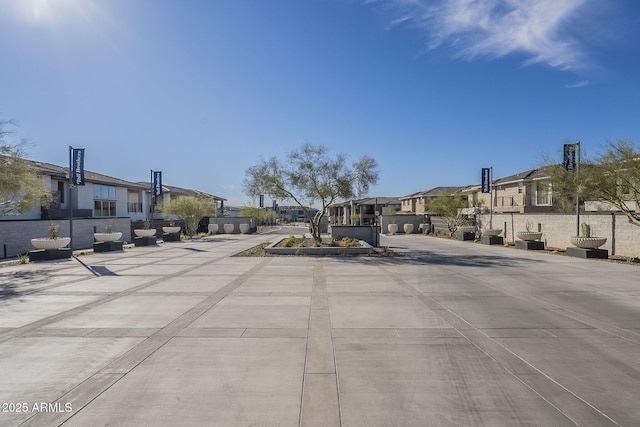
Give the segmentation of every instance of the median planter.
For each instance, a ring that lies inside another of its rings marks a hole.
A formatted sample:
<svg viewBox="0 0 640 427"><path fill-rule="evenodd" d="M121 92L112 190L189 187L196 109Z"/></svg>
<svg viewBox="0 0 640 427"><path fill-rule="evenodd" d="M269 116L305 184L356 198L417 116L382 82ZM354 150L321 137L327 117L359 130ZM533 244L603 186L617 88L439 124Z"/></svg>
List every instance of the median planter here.
<svg viewBox="0 0 640 427"><path fill-rule="evenodd" d="M243 223L239 224L239 230L241 234L249 234L250 232L250 224L246 223Z"/></svg>
<svg viewBox="0 0 640 427"><path fill-rule="evenodd" d="M235 228L234 224L230 223L227 223L223 225L223 229L226 234L231 234L234 232Z"/></svg>
<svg viewBox="0 0 640 427"><path fill-rule="evenodd" d="M409 223L403 225L403 229L405 234L412 234L414 231L414 225Z"/></svg>
<svg viewBox="0 0 640 427"><path fill-rule="evenodd" d="M294 246L286 247L281 244L286 240L292 239L290 238L284 238L268 246L264 249L266 253L274 255L323 256L344 256L370 254L374 252L374 248L366 242L359 240L356 245L352 246L310 246Z"/></svg>
<svg viewBox="0 0 640 427"><path fill-rule="evenodd" d="M212 234L217 234L219 229L219 228L218 224L208 224L208 232Z"/></svg>

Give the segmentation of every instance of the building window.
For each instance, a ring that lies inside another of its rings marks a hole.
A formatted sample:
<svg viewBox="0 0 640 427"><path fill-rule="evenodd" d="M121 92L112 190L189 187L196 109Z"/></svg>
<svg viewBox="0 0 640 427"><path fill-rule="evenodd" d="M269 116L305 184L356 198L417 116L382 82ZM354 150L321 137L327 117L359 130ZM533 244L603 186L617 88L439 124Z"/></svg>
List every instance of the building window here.
<svg viewBox="0 0 640 427"><path fill-rule="evenodd" d="M116 216L116 202L114 201L98 200L94 200L94 217L112 217Z"/></svg>
<svg viewBox="0 0 640 427"><path fill-rule="evenodd" d="M547 206L551 205L551 181L541 181L536 184L536 205L540 206L543 205L547 205Z"/></svg>
<svg viewBox="0 0 640 427"><path fill-rule="evenodd" d="M94 190L94 199L112 200L116 200L116 187L103 185L94 184L93 188Z"/></svg>
<svg viewBox="0 0 640 427"><path fill-rule="evenodd" d="M96 184L93 185L94 194L94 217L111 217L116 216L116 187Z"/></svg>
<svg viewBox="0 0 640 427"><path fill-rule="evenodd" d="M522 194L523 192L524 187L524 183L523 182L519 182L518 185L518 194Z"/></svg>

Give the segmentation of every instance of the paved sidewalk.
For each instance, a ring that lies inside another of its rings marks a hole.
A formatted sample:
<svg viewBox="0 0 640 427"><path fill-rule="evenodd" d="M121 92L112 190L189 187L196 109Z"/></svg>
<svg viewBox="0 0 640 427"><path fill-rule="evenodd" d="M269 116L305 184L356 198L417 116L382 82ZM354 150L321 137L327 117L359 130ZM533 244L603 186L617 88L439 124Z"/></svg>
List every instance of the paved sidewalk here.
<svg viewBox="0 0 640 427"><path fill-rule="evenodd" d="M360 426L599 426L640 424L640 267L593 260L585 260L420 236L384 236L382 243L407 253L399 258L328 258L294 257L239 258L229 256L275 236L220 235L198 241L175 243L111 254L93 254L69 261L38 263L0 268L0 425L131 426L245 426L249 425Z"/></svg>

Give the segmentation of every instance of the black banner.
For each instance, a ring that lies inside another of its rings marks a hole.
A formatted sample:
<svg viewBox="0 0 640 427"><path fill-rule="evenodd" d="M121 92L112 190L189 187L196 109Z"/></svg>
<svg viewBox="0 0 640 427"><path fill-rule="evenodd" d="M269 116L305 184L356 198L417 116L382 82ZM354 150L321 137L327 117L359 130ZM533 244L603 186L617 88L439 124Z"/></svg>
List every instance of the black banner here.
<svg viewBox="0 0 640 427"><path fill-rule="evenodd" d="M575 171L577 163L576 155L577 151L577 144L564 144L564 155L563 164L566 171L571 173Z"/></svg>
<svg viewBox="0 0 640 427"><path fill-rule="evenodd" d="M153 195L156 197L161 196L163 192L162 191L162 172L160 171L154 171L153 174Z"/></svg>
<svg viewBox="0 0 640 427"><path fill-rule="evenodd" d="M84 160L84 153L85 149L72 149L71 156L71 181L72 185L79 186L85 186Z"/></svg>
<svg viewBox="0 0 640 427"><path fill-rule="evenodd" d="M482 168L482 179L481 192L484 193L491 193L491 168Z"/></svg>

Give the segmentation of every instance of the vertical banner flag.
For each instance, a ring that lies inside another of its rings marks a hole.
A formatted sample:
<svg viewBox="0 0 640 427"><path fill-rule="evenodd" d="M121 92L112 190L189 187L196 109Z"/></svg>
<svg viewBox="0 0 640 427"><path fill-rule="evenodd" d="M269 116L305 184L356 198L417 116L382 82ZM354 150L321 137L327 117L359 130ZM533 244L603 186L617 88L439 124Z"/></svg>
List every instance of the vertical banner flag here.
<svg viewBox="0 0 640 427"><path fill-rule="evenodd" d="M154 171L153 174L153 194L156 198L157 197L162 195L162 172L160 171Z"/></svg>
<svg viewBox="0 0 640 427"><path fill-rule="evenodd" d="M490 174L491 168L482 168L482 179L481 192L484 193L491 193L491 172Z"/></svg>
<svg viewBox="0 0 640 427"><path fill-rule="evenodd" d="M571 173L575 171L576 167L576 158L577 144L564 144L564 155L563 164L566 171Z"/></svg>
<svg viewBox="0 0 640 427"><path fill-rule="evenodd" d="M72 184L76 186L85 186L84 160L84 149L72 149L72 155L71 176Z"/></svg>
<svg viewBox="0 0 640 427"><path fill-rule="evenodd" d="M259 198L259 207L262 208L264 207L264 195L260 195Z"/></svg>

